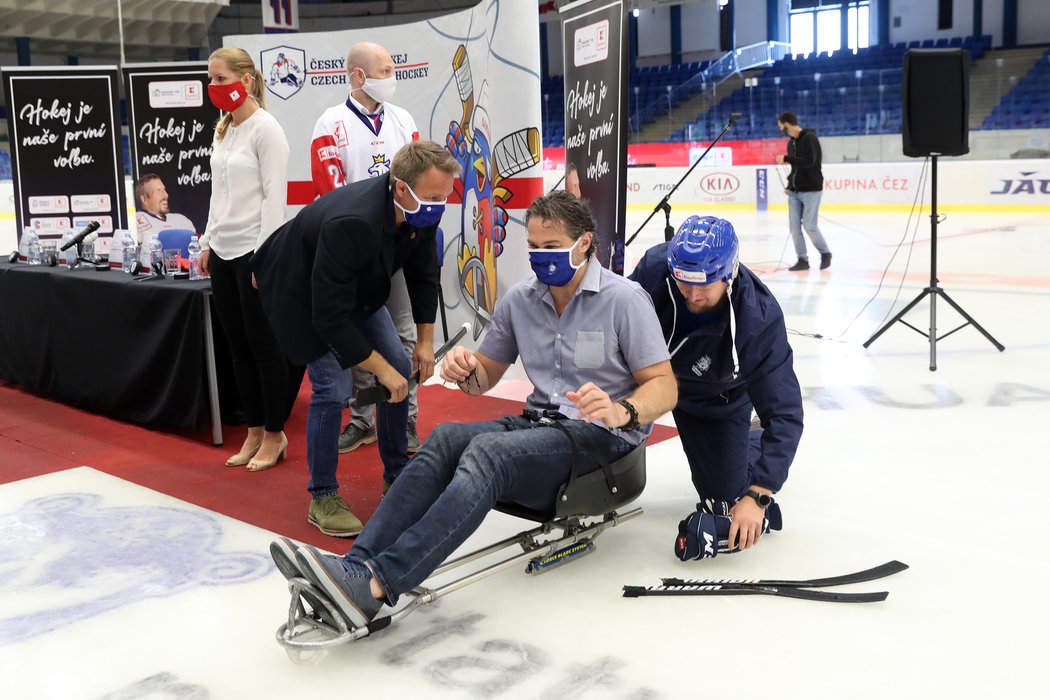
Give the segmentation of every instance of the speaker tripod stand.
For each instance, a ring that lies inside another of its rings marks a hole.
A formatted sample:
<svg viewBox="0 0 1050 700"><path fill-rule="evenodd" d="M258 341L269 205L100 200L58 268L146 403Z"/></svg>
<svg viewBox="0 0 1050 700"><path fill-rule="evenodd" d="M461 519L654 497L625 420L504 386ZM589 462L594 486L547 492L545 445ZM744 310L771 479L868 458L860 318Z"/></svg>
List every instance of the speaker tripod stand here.
<svg viewBox="0 0 1050 700"><path fill-rule="evenodd" d="M938 223L937 204L937 163L938 155L930 155L932 160L931 171L931 261L930 284L914 299L897 314L878 330L862 346L867 348L894 324L898 322L927 337L930 345L930 371L936 371L936 345L938 341L969 325L976 329L1001 352L1005 348L952 299L939 285L937 277L937 227ZM936 329L937 297L941 297L965 319L965 323L938 337ZM930 296L930 324L928 333L904 321L903 317L926 296Z"/></svg>

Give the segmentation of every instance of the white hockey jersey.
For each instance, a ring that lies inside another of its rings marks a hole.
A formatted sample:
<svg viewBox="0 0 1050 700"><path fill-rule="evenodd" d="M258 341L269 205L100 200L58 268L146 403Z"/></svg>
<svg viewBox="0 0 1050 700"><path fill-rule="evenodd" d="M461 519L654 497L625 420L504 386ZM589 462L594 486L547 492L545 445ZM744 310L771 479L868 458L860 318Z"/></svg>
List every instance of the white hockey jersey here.
<svg viewBox="0 0 1050 700"><path fill-rule="evenodd" d="M418 140L419 134L414 120L405 109L386 103L377 114L367 114L356 100L348 99L346 103L327 109L316 123L311 144L311 168L315 194L318 197L346 184L382 175L388 171L394 154L409 141Z"/></svg>
<svg viewBox="0 0 1050 700"><path fill-rule="evenodd" d="M188 230L192 232L196 232L194 224L186 216L175 213L168 213L164 218L139 210L136 214L136 226L140 241L147 240L159 231L173 229Z"/></svg>

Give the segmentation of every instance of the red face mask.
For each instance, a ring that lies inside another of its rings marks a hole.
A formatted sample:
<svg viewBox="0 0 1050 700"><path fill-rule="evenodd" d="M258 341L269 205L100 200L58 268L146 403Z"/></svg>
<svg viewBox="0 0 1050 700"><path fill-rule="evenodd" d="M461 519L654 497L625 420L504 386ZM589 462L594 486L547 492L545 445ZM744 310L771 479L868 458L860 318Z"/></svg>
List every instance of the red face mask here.
<svg viewBox="0 0 1050 700"><path fill-rule="evenodd" d="M214 106L221 110L228 112L234 112L240 105L244 103L248 96L247 91L241 81L238 81L223 85L215 84L208 84L209 97Z"/></svg>

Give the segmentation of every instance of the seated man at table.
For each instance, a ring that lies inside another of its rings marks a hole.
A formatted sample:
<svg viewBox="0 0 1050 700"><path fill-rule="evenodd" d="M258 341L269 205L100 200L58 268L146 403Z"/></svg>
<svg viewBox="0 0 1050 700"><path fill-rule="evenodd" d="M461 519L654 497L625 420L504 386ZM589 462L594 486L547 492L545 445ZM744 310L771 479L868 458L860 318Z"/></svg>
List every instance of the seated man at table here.
<svg viewBox="0 0 1050 700"><path fill-rule="evenodd" d="M329 596L351 626L363 626L373 619L383 603L393 606L400 595L420 584L479 527L488 512L501 500L546 510L570 474L572 459L579 475L601 468L594 453L611 462L622 457L647 438L654 420L674 406L678 392L651 299L638 285L601 267L593 254L597 247L596 224L587 202L559 189L535 200L526 213L530 262L536 275L517 283L498 301L489 330L477 353L457 346L442 361L441 376L467 394L478 395L492 388L519 356L535 389L526 402L531 415L476 423L448 423L436 428L396 481L346 556L338 557L281 538L271 543L271 554L285 576L303 575Z"/></svg>

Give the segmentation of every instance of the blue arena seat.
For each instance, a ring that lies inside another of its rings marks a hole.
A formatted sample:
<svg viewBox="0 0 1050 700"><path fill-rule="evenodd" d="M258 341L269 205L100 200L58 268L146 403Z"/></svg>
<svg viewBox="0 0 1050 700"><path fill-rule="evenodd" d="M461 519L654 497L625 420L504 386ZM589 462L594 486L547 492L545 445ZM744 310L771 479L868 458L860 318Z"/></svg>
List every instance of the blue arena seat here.
<svg viewBox="0 0 1050 700"><path fill-rule="evenodd" d="M169 229L159 232L158 237L161 241L162 249L180 249L183 256L188 259L188 244L193 236L195 235L193 231L182 229Z"/></svg>

